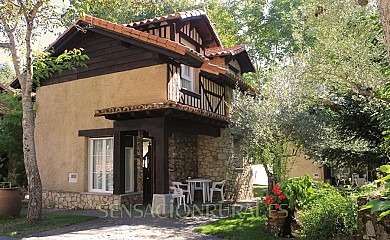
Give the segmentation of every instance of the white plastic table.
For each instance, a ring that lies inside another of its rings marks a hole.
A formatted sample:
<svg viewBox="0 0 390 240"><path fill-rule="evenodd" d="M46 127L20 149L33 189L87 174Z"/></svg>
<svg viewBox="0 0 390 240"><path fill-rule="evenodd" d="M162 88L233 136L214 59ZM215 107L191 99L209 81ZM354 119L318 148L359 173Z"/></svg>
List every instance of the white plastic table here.
<svg viewBox="0 0 390 240"><path fill-rule="evenodd" d="M203 179L197 178L199 179L190 179L186 180L189 184L189 191L191 195L191 204L194 198L194 192L196 184L196 183L200 183L202 187L203 203L207 203L205 202L208 201L210 197L209 196L209 185L211 182L211 180L207 179Z"/></svg>

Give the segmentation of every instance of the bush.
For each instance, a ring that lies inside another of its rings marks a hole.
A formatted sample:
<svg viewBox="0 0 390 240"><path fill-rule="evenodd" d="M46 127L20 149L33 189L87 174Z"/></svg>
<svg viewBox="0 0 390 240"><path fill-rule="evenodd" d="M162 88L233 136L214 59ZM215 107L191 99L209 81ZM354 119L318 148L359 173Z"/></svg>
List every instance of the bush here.
<svg viewBox="0 0 390 240"><path fill-rule="evenodd" d="M334 188L330 186L326 186L326 187L317 191L312 201L305 207L301 213L302 221L302 233L304 238L309 239L329 239L333 237L342 235L347 236L353 235L355 233L357 226L357 204L356 199L351 196L344 196Z"/></svg>

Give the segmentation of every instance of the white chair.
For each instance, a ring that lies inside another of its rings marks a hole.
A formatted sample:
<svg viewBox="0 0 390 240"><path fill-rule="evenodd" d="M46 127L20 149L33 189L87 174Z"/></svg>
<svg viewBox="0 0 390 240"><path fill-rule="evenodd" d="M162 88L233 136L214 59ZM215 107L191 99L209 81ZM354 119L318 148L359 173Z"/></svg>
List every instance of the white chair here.
<svg viewBox="0 0 390 240"><path fill-rule="evenodd" d="M224 187L226 180L225 180L218 182L214 182L212 183L212 187L210 189L210 202L214 201L213 200L213 192L215 191L219 191L221 195L221 200L224 201Z"/></svg>
<svg viewBox="0 0 390 240"><path fill-rule="evenodd" d="M172 195L173 203L176 198L177 200L178 207L181 207L179 206L184 205L184 209L186 209L185 196L183 192L183 189L174 187L170 187L170 189L174 192L170 195Z"/></svg>
<svg viewBox="0 0 390 240"><path fill-rule="evenodd" d="M190 203L192 200L191 194L189 189L189 185L188 183L186 184L179 182L173 181L172 184L175 188L179 188L182 189L183 193L183 194L187 194L187 203Z"/></svg>

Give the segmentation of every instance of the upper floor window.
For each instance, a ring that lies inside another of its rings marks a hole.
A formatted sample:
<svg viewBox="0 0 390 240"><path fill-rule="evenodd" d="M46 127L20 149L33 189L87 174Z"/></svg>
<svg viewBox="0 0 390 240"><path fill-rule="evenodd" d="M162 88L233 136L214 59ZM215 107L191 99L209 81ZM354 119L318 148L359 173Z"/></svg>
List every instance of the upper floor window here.
<svg viewBox="0 0 390 240"><path fill-rule="evenodd" d="M182 88L187 90L192 91L194 90L194 68L191 67L186 65L181 65L181 82Z"/></svg>

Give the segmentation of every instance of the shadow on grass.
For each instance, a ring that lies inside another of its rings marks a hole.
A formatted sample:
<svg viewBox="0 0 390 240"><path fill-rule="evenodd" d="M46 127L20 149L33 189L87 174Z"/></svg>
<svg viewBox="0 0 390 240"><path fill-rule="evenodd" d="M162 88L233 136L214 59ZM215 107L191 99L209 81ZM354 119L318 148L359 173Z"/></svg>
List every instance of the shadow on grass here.
<svg viewBox="0 0 390 240"><path fill-rule="evenodd" d="M43 213L41 220L30 224L25 221L26 217L26 213L22 213L19 217L0 217L0 236L19 237L23 237L31 235L31 234L45 231L70 225L90 220L98 218L93 216L78 215L64 214L53 214Z"/></svg>
<svg viewBox="0 0 390 240"><path fill-rule="evenodd" d="M237 216L219 220L199 227L194 230L197 232L203 233L222 238L234 240L255 239L269 240L282 239L274 236L267 231L266 225L267 219L264 213L259 213L258 211L254 210L237 215Z"/></svg>

